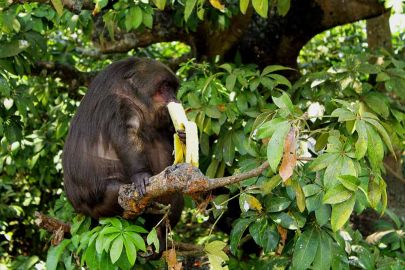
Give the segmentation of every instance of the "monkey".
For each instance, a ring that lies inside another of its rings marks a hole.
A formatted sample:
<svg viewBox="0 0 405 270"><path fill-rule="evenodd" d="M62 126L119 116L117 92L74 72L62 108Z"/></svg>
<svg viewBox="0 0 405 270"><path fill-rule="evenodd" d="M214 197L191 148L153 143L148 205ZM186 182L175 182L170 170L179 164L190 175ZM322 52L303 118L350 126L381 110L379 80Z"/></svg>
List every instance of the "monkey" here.
<svg viewBox="0 0 405 270"><path fill-rule="evenodd" d="M103 70L93 79L72 120L64 146L62 161L64 176L64 186L67 197L77 212L90 216L95 219L113 216L122 215L123 210L118 203L118 193L121 185L133 183L141 196L145 193L150 177L159 173L165 168L173 163L173 135L175 131L166 106L171 101L177 102L176 95L179 85L179 80L173 72L166 66L155 60L144 58L130 58L113 63ZM169 216L170 225L174 226L179 220L184 204L182 194L176 193L157 199L159 203L171 205ZM157 225L152 223L161 220L147 217L145 224Z"/></svg>

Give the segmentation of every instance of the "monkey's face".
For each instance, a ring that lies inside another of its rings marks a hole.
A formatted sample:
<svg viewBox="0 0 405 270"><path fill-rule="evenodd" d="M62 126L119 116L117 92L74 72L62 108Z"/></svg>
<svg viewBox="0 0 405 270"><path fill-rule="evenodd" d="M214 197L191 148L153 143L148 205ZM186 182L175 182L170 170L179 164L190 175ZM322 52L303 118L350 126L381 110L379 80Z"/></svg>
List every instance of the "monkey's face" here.
<svg viewBox="0 0 405 270"><path fill-rule="evenodd" d="M152 100L155 108L159 109L166 106L168 103L173 102L178 102L176 97L177 85L174 84L168 81L163 81L159 86L152 96Z"/></svg>

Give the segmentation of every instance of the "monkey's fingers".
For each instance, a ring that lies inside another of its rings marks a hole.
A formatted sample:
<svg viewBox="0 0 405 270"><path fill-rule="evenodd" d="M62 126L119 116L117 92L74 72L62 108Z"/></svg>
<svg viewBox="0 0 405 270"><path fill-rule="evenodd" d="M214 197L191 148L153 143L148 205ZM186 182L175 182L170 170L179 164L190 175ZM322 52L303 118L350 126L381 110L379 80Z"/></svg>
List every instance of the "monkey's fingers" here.
<svg viewBox="0 0 405 270"><path fill-rule="evenodd" d="M186 144L186 132L183 130L177 130L176 132L180 140L183 144Z"/></svg>

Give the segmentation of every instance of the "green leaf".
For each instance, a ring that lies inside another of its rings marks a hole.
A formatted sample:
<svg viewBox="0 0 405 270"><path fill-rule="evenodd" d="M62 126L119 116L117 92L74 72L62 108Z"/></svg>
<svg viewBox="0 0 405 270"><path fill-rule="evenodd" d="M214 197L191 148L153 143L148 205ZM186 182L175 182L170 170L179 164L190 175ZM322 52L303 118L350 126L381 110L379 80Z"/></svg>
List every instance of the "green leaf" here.
<svg viewBox="0 0 405 270"><path fill-rule="evenodd" d="M273 101L274 101L275 105L281 109L286 109L291 113L295 112L294 111L294 107L288 94L284 93L279 97L272 97Z"/></svg>
<svg viewBox="0 0 405 270"><path fill-rule="evenodd" d="M209 106L205 108L205 114L210 117L212 118L219 119L221 117L221 113L218 109L216 105L215 107L213 104L213 106Z"/></svg>
<svg viewBox="0 0 405 270"><path fill-rule="evenodd" d="M302 187L305 197L308 197L316 194L320 192L321 191L321 187L319 185L315 184L309 184Z"/></svg>
<svg viewBox="0 0 405 270"><path fill-rule="evenodd" d="M257 128L256 133L256 135L255 133L257 139L270 138L273 134L279 127L279 124L288 122L285 119L281 118L274 118L269 121L264 123L264 124Z"/></svg>
<svg viewBox="0 0 405 270"><path fill-rule="evenodd" d="M143 13L142 18L142 22L147 28L152 29L153 25L153 15L149 13Z"/></svg>
<svg viewBox="0 0 405 270"><path fill-rule="evenodd" d="M261 17L267 18L268 14L268 0L252 0L252 3L255 10Z"/></svg>
<svg viewBox="0 0 405 270"><path fill-rule="evenodd" d="M331 215L331 209L330 205L328 205L322 204L319 208L315 210L315 214L317 222L320 226L322 226L324 225L328 222Z"/></svg>
<svg viewBox="0 0 405 270"><path fill-rule="evenodd" d="M350 175L342 175L338 176L338 179L342 185L346 188L351 191L357 191L358 187L360 183L359 179L357 177Z"/></svg>
<svg viewBox="0 0 405 270"><path fill-rule="evenodd" d="M261 74L261 76L263 76L276 71L285 70L294 70L294 69L287 67L279 65L268 65L270 66L266 66L263 70Z"/></svg>
<svg viewBox="0 0 405 270"><path fill-rule="evenodd" d="M252 237L256 243L257 244L264 249L264 252L269 252L274 251L277 246L280 238L278 233L277 230L273 224L273 226L269 225L267 219L263 218L258 220L251 224L249 228L249 232Z"/></svg>
<svg viewBox="0 0 405 270"><path fill-rule="evenodd" d="M137 251L134 244L126 237L124 237L124 244L127 257L130 264L132 267L135 263L137 255Z"/></svg>
<svg viewBox="0 0 405 270"><path fill-rule="evenodd" d="M291 82L285 77L281 75L277 74L270 74L269 77L270 77L276 81L278 85L279 84L284 85L288 87L289 89L292 88Z"/></svg>
<svg viewBox="0 0 405 270"><path fill-rule="evenodd" d="M148 231L144 228L140 226L135 225L131 225L127 227L123 230L126 232L130 232L143 233L148 233Z"/></svg>
<svg viewBox="0 0 405 270"><path fill-rule="evenodd" d="M71 240L69 239L64 239L63 241L56 246L51 246L48 252L46 264L46 269L52 270L56 270L58 265L58 262L62 259L61 257L63 253L66 248L71 242Z"/></svg>
<svg viewBox="0 0 405 270"><path fill-rule="evenodd" d="M381 191L379 182L374 178L375 179L370 179L368 186L368 197L372 208L376 209L378 204L381 200Z"/></svg>
<svg viewBox="0 0 405 270"><path fill-rule="evenodd" d="M290 0L278 0L277 3L277 11L279 15L284 16L287 14L290 8Z"/></svg>
<svg viewBox="0 0 405 270"><path fill-rule="evenodd" d="M197 0L186 0L185 2L184 19L186 21L188 20L197 2Z"/></svg>
<svg viewBox="0 0 405 270"><path fill-rule="evenodd" d="M314 260L318 246L320 241L320 237L319 233L315 227L311 227L301 234L297 240L295 244L292 261L293 268L299 270L304 270L310 267L311 264Z"/></svg>
<svg viewBox="0 0 405 270"><path fill-rule="evenodd" d="M227 244L224 242L217 240L214 241L209 243L207 243L204 248L204 249L206 252L218 257L223 261L228 261L229 259L229 258L223 250L226 246ZM222 269L221 267L220 269Z"/></svg>
<svg viewBox="0 0 405 270"><path fill-rule="evenodd" d="M111 247L110 252L110 258L112 263L118 262L117 261L121 255L123 247L123 238L122 236L118 236L114 241Z"/></svg>
<svg viewBox="0 0 405 270"><path fill-rule="evenodd" d="M319 241L320 240L315 257L313 264L313 270L319 270L330 269L331 265L332 256L332 240L326 232L322 231L321 230L320 237Z"/></svg>
<svg viewBox="0 0 405 270"><path fill-rule="evenodd" d="M331 114L332 117L338 117L338 121L341 122L347 121L351 121L356 119L356 115L352 112L346 109L340 108L336 108Z"/></svg>
<svg viewBox="0 0 405 270"><path fill-rule="evenodd" d="M309 170L314 171L318 171L323 169L327 167L333 162L339 158L339 155L338 155L334 153L324 153L319 156L309 164Z"/></svg>
<svg viewBox="0 0 405 270"><path fill-rule="evenodd" d="M274 188L280 184L282 180L280 175L278 174L276 175L275 175L270 179L264 182L260 187L261 190L263 195L266 195L270 193Z"/></svg>
<svg viewBox="0 0 405 270"><path fill-rule="evenodd" d="M236 82L236 78L237 78L235 74L234 75L233 73L228 76L227 75L226 81L226 85L225 83L227 90L228 90L232 92L234 88Z"/></svg>
<svg viewBox="0 0 405 270"><path fill-rule="evenodd" d="M129 31L133 29L137 29L142 23L143 19L143 14L141 8L138 6L134 6L129 9L128 13L125 18L125 26L127 31Z"/></svg>
<svg viewBox="0 0 405 270"><path fill-rule="evenodd" d="M276 212L280 212L286 209L290 206L291 202L292 201L288 198L284 197L273 197L275 198L271 198L265 201L265 205L267 212L271 212L269 213Z"/></svg>
<svg viewBox="0 0 405 270"><path fill-rule="evenodd" d="M250 0L240 0L240 9L241 13L245 15L249 4Z"/></svg>
<svg viewBox="0 0 405 270"><path fill-rule="evenodd" d="M244 232L247 228L254 220L255 219L251 217L251 218L237 220L233 227L233 228L230 235L230 249L233 255L234 254L235 255L241 238Z"/></svg>
<svg viewBox="0 0 405 270"><path fill-rule="evenodd" d="M336 231L342 227L348 220L349 219L354 207L355 202L355 200L356 202L354 194L353 196L347 200L341 203L332 205L331 223L333 231Z"/></svg>
<svg viewBox="0 0 405 270"><path fill-rule="evenodd" d="M387 103L387 97L384 95L380 93L376 92L371 92L366 95L365 94L364 99L363 99L370 109L371 109L375 112L384 117L388 117L389 115L389 107Z"/></svg>
<svg viewBox="0 0 405 270"><path fill-rule="evenodd" d="M149 245L153 244L155 248L155 250L159 251L160 249L160 244L159 239L157 235L157 232L155 228L153 228L149 233L147 236L147 244Z"/></svg>
<svg viewBox="0 0 405 270"><path fill-rule="evenodd" d="M164 9L166 5L166 0L153 0L154 5L155 4L158 9L163 10L164 10Z"/></svg>
<svg viewBox="0 0 405 270"><path fill-rule="evenodd" d="M366 123L362 120L356 120L355 123L355 128L357 132L358 136L358 139L355 145L355 155L357 159L358 160L362 159L366 153L367 149L368 141Z"/></svg>
<svg viewBox="0 0 405 270"><path fill-rule="evenodd" d="M284 212L279 212L281 213L276 213L270 214L271 219L278 224L279 224L283 227L292 230L297 230L298 228L298 224L296 220L286 213Z"/></svg>
<svg viewBox="0 0 405 270"><path fill-rule="evenodd" d="M385 129L377 120L369 118L364 118L365 122L366 121L375 127L380 134L384 142L385 143L392 154L395 155L395 153L393 147L391 143L391 140L386 130Z"/></svg>
<svg viewBox="0 0 405 270"><path fill-rule="evenodd" d="M323 203L328 204L337 204L345 201L349 199L353 196L353 192L347 189L341 184L335 186L328 190L327 191L323 198Z"/></svg>
<svg viewBox="0 0 405 270"><path fill-rule="evenodd" d="M278 164L279 164L282 157L285 139L291 127L290 123L286 122L283 122L278 125L279 127L274 133L270 140L268 144L267 151L267 158L271 168L275 173L277 170Z"/></svg>
<svg viewBox="0 0 405 270"><path fill-rule="evenodd" d="M0 54L0 58L3 58L15 56L27 49L30 45L26 40L13 40L13 41L6 43L0 43L0 49L1 47Z"/></svg>
<svg viewBox="0 0 405 270"><path fill-rule="evenodd" d="M59 17L61 17L63 14L63 5L62 0L51 0L52 3Z"/></svg>
<svg viewBox="0 0 405 270"><path fill-rule="evenodd" d="M380 170L380 166L382 162L384 155L384 150L382 141L380 137L372 126L368 124L366 127L367 129L368 143L368 147L367 151L368 157L371 167L375 172L379 172Z"/></svg>
<svg viewBox="0 0 405 270"><path fill-rule="evenodd" d="M135 233L125 233L125 236L134 243L137 249L144 251L146 251L146 247L145 243L143 239L139 234Z"/></svg>

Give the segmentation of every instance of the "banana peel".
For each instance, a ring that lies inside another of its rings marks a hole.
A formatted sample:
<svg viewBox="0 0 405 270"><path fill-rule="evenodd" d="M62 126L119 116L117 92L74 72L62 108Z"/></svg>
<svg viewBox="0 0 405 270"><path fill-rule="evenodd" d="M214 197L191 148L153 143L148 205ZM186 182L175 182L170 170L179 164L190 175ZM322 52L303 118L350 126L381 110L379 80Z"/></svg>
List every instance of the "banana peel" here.
<svg viewBox="0 0 405 270"><path fill-rule="evenodd" d="M193 122L188 120L183 107L181 103L171 102L167 105L171 119L176 130L184 131L186 135L186 143L184 144L179 138L178 134L174 134L174 164L182 163L184 162L189 163L196 167L199 165L198 160L199 155L198 153L199 147L198 132L197 125Z"/></svg>

